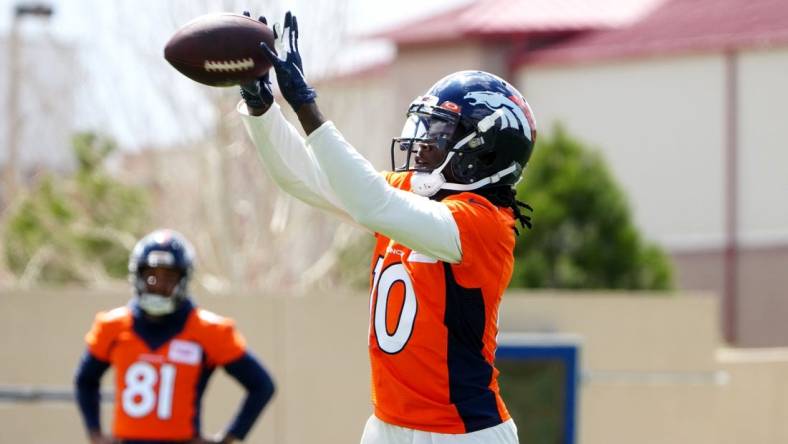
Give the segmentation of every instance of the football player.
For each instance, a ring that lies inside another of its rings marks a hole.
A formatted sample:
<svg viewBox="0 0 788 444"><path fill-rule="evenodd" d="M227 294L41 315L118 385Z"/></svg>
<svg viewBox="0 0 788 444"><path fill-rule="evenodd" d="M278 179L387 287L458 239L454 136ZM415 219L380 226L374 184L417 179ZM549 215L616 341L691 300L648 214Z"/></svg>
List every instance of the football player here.
<svg viewBox="0 0 788 444"><path fill-rule="evenodd" d="M86 336L87 347L77 371L75 380L78 405L91 443L195 443L230 443L244 438L274 393L274 386L270 376L248 349L244 339L231 320L197 307L189 296L188 284L193 272L193 248L183 236L171 230L156 230L137 242L130 256L129 270L134 296L128 305L98 314L91 329ZM220 365L245 388L247 395L233 419L224 432L214 439L203 439L200 433L200 414L201 400L211 374ZM102 375L111 365L115 371L114 423L111 437L102 434L99 418L99 386Z"/></svg>
<svg viewBox="0 0 788 444"><path fill-rule="evenodd" d="M261 42L261 49L272 63L282 95L295 112L307 138L303 139L274 102L268 75L241 88L240 114L268 172L281 188L297 198L374 233L376 241L370 268L371 294L369 340L374 411L364 429L361 444L470 443L518 443L516 428L500 395L494 363L499 303L512 275L516 222L530 227L530 218L522 213L514 188L531 154L536 134L533 114L523 96L505 80L482 71L462 71L448 75L411 103L402 134L392 141L392 171L381 174L347 142L332 122L324 118L316 103L316 91L307 84L298 47L298 22L288 11L282 27L275 24L276 52Z"/></svg>

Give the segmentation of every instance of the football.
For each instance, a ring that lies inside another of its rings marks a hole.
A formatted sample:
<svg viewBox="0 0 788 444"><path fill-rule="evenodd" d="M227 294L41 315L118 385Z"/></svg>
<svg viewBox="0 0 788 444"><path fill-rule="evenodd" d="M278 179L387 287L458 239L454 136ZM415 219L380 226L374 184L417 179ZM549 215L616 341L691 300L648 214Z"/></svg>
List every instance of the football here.
<svg viewBox="0 0 788 444"><path fill-rule="evenodd" d="M239 14L219 13L201 16L184 25L176 31L164 48L164 58L177 70L190 79L209 86L233 86L253 81L270 69L271 65L259 47L260 42L265 42L270 48L274 48L274 32L266 25L257 20Z"/></svg>

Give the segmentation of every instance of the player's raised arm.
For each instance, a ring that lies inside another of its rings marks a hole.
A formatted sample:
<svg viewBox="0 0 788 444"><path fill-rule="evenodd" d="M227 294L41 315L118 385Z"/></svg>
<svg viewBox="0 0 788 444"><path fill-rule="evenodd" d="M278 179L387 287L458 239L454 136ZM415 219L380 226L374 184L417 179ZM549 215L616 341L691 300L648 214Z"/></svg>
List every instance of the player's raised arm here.
<svg viewBox="0 0 788 444"><path fill-rule="evenodd" d="M310 205L336 215L346 221L353 223L352 218L348 215L331 189L328 180L297 130L284 118L279 107L274 101L268 71L255 82L242 85L241 90L242 101L238 104L237 110L242 116L244 124L261 157L264 166L275 182L285 191L300 200ZM278 25L274 27L274 36L278 47L282 45L282 32ZM267 24L267 20L261 16L258 20ZM248 11L243 14L249 16Z"/></svg>
<svg viewBox="0 0 788 444"><path fill-rule="evenodd" d="M341 205L357 223L372 231L381 233L425 254L449 262L459 262L462 256L458 229L449 209L443 204L392 187L387 182L364 157L359 154L342 136L332 123L325 119L316 103L316 94L304 78L301 58L298 48L298 21L289 11L285 17L284 29L277 40L285 43L278 55L264 43L260 46L272 63L282 94L296 113L301 124L308 136L307 143Z"/></svg>

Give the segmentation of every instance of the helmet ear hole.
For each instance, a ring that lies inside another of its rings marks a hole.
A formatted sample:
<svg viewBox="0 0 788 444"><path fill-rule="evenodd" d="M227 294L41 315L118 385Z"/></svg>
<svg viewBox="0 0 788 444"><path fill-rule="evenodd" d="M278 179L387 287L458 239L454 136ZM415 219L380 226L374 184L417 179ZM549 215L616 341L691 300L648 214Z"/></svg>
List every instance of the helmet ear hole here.
<svg viewBox="0 0 788 444"><path fill-rule="evenodd" d="M494 164L497 157L497 153L495 151L491 151L486 153L482 154L478 157L479 162L485 167L489 167L493 165Z"/></svg>

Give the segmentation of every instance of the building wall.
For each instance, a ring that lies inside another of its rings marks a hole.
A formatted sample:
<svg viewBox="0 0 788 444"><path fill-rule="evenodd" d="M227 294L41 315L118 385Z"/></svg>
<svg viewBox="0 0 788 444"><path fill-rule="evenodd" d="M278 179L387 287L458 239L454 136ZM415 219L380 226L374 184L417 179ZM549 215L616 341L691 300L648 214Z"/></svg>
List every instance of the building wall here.
<svg viewBox="0 0 788 444"><path fill-rule="evenodd" d="M408 106L414 98L426 92L430 86L445 76L459 70L482 69L505 76L506 65L505 60L506 48L499 45L471 42L426 46L408 46L400 48L396 60L389 65L374 68L370 71L324 80L316 84L320 105L324 112L337 126L346 138L379 169L391 169L389 149L392 137L400 136Z"/></svg>
<svg viewBox="0 0 788 444"><path fill-rule="evenodd" d="M724 150L725 144L724 59L719 56L690 57L601 63L581 66L527 67L520 72L519 85L534 110L541 136L548 136L555 125L560 123L573 135L603 153L616 178L629 195L636 222L648 237L671 249L688 249L721 245L724 238Z"/></svg>
<svg viewBox="0 0 788 444"><path fill-rule="evenodd" d="M771 443L788 442L788 427L784 420L788 405L788 350L718 350L717 299L699 294L660 295L549 293L510 293L503 300L500 322L502 332L571 333L581 338L582 379L579 410L579 443L588 444L691 442L697 444ZM323 295L221 295L198 297L199 303L212 311L235 318L251 349L262 359L277 381L278 393L247 442L287 444L318 442L327 444L357 442L370 411L367 351L367 294L337 291ZM121 287L108 290L88 289L19 291L0 289L0 386L69 388L77 361L84 348L82 338L97 311L123 304L128 300L128 289ZM0 404L0 442L57 442L65 444L85 442L76 407L68 401ZM210 434L222 428L242 395L241 390L221 371L216 372L204 399L204 430ZM109 404L103 410L105 426L111 423ZM105 375L104 388L110 388L111 375Z"/></svg>
<svg viewBox="0 0 788 444"><path fill-rule="evenodd" d="M738 262L738 292L739 296L737 320L740 344L756 346L774 346L788 344L788 327L785 316L788 311L788 246L776 246L774 247L745 248L741 250Z"/></svg>
<svg viewBox="0 0 788 444"><path fill-rule="evenodd" d="M20 173L31 173L40 168L46 168L61 171L73 169L75 163L70 141L75 124L75 92L81 69L74 49L49 39L30 39L20 38L16 60L12 63L9 39L0 40L0 52L3 62L0 66L0 100L3 118L0 122L0 167L7 163L10 125L12 116L16 114L18 131L18 160ZM9 94L12 88L16 90L18 103L15 110L9 109ZM16 70L16 85L11 85L12 70Z"/></svg>
<svg viewBox="0 0 788 444"><path fill-rule="evenodd" d="M317 84L321 109L327 117L331 119L347 140L379 169L390 169L390 149L391 138L399 136L404 120L406 108L398 108L392 104L398 101L398 96L393 86L394 78L389 67L382 67L374 72L330 80Z"/></svg>
<svg viewBox="0 0 788 444"><path fill-rule="evenodd" d="M739 55L739 144L740 204L739 215L742 243L752 247L782 245L788 247L788 205L781 205L776 203L788 199L788 127L785 123L788 109L788 47L744 52Z"/></svg>
<svg viewBox="0 0 788 444"><path fill-rule="evenodd" d="M570 133L602 152L619 182L629 195L636 222L649 238L666 247L675 259L679 288L707 290L723 295L725 280L724 257L727 203L726 188L728 61L725 54L695 54L560 65L523 66L516 78L534 110L543 137L559 122L565 126ZM736 127L738 186L738 231L739 245L736 329L736 344L754 346L788 345L788 326L774 315L788 310L785 271L788 267L788 206L776 204L788 194L788 152L785 148L788 130L782 119L788 98L788 48L742 51L735 56L737 88Z"/></svg>
<svg viewBox="0 0 788 444"><path fill-rule="evenodd" d="M406 109L407 105L415 96L423 93L439 79L453 72L463 69L478 69L484 66L482 46L474 42L463 42L465 43L440 44L428 46L409 46L398 49L397 57L392 66L396 91L401 94L398 98L398 109Z"/></svg>

